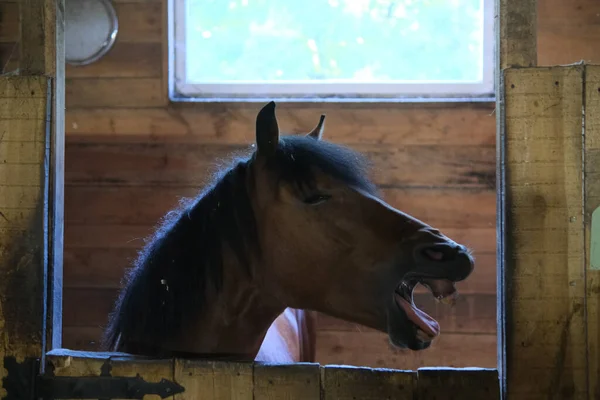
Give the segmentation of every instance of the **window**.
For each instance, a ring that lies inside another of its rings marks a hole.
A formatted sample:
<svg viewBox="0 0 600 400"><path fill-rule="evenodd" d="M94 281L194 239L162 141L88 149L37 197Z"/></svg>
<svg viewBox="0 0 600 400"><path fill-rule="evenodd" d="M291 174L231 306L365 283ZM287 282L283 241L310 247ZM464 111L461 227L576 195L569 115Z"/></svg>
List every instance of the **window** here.
<svg viewBox="0 0 600 400"><path fill-rule="evenodd" d="M173 99L240 100L272 98L298 100L383 100L425 98L491 98L494 92L493 33L493 0L314 0L291 1L257 0L172 0L170 13L171 29L171 95Z"/></svg>

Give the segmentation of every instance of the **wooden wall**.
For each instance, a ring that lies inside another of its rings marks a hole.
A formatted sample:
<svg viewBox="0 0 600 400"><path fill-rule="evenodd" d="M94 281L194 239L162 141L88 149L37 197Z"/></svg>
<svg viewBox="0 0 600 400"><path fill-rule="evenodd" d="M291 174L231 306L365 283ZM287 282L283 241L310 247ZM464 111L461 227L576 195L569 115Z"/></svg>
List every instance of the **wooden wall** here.
<svg viewBox="0 0 600 400"><path fill-rule="evenodd" d="M124 269L158 219L183 196L194 194L216 159L252 142L256 105L213 105L169 104L166 91L165 0L115 0L121 28L114 49L100 61L87 67L67 68L66 99L66 180L65 199L64 348L95 350L100 329L105 322ZM320 317L318 355L321 363L340 363L378 367L413 368L438 365L496 367L495 196L495 120L493 104L431 105L279 105L280 125L291 132L305 131L314 126L321 112L327 112L327 139L367 152L378 168L377 179L389 203L444 230L450 236L473 247L478 263L471 280L458 286L462 294L455 308L437 307L429 295L418 295L417 303L440 321L443 334L430 350L417 353L390 349L386 335L324 316ZM572 63L581 59L600 63L599 37L600 33L600 4L595 0L539 0L539 64ZM18 66L18 39L17 4L9 1L0 2L0 63L8 73Z"/></svg>

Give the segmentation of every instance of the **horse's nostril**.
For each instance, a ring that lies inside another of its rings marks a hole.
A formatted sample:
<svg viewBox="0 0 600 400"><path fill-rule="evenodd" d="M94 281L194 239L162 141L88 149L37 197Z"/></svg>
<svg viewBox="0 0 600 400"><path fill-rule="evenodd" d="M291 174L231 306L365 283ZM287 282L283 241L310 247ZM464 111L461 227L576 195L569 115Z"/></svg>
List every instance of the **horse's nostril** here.
<svg viewBox="0 0 600 400"><path fill-rule="evenodd" d="M443 260L445 255L444 254L443 252L431 249L425 249L424 252L426 256L432 260L437 261L441 261Z"/></svg>
<svg viewBox="0 0 600 400"><path fill-rule="evenodd" d="M459 250L454 247L443 245L434 245L434 246L427 248L423 250L424 256L428 258L433 261L440 262L445 261L449 261L453 260L456 256Z"/></svg>

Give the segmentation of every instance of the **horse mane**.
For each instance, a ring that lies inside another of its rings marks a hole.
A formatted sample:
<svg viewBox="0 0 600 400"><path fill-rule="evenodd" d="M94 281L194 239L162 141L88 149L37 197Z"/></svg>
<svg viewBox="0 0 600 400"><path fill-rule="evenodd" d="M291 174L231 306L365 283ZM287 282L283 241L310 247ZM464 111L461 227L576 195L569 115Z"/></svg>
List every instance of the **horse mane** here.
<svg viewBox="0 0 600 400"><path fill-rule="evenodd" d="M147 240L130 270L126 273L121 290L110 315L102 340L102 348L107 351L119 351L120 345L129 343L148 344L159 347L166 340L176 338L183 330L187 321L195 320L201 314L209 292L218 293L223 284L223 250L226 245L232 250L240 265L250 277L252 273L251 254L261 257L257 234L257 225L247 185L248 170L255 158L255 151L245 155L235 157L229 167L225 166L213 176L213 180L195 198L183 200L179 206L166 214L155 231ZM318 141L308 136L280 136L278 150L268 159L267 167L275 179L301 187L313 185L315 169L348 185L375 194L376 189L367 176L368 163L363 156L345 147L324 141Z"/></svg>

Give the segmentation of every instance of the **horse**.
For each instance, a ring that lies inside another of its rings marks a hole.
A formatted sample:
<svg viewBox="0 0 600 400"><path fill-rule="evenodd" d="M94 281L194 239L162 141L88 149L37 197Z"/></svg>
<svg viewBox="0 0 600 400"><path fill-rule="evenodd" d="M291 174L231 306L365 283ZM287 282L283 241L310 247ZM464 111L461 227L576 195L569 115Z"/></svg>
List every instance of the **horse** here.
<svg viewBox="0 0 600 400"><path fill-rule="evenodd" d="M454 283L466 280L474 269L474 259L469 248L454 241L435 228L385 202L370 177L370 163L365 156L347 147L323 140L325 115L321 115L317 125L307 134L285 135L280 133L275 104L272 100L259 110L256 117L255 140L246 153L233 157L231 164L220 169L196 197L184 200L164 216L127 273L103 334L102 349L159 358L182 357L221 360L276 362L311 362L315 361L316 313L321 313L386 333L393 347L417 351L426 350L440 333L439 323L415 306L412 294L417 283L425 286L437 300L451 304L458 294Z"/></svg>

